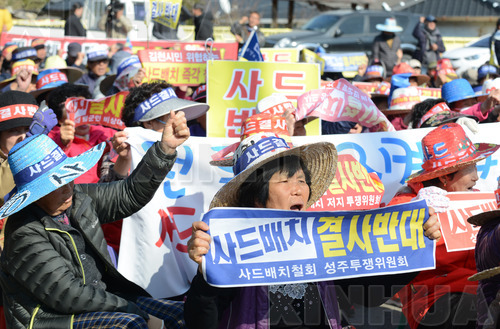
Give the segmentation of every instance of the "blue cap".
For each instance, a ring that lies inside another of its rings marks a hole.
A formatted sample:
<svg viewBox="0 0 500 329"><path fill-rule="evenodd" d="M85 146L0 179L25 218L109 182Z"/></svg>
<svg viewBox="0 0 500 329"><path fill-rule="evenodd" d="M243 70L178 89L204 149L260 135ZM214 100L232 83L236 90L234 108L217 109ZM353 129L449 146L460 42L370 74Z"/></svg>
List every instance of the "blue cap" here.
<svg viewBox="0 0 500 329"><path fill-rule="evenodd" d="M435 22L437 21L435 16L431 15L428 15L425 19L425 21L430 22Z"/></svg>
<svg viewBox="0 0 500 329"><path fill-rule="evenodd" d="M446 83L442 87L441 93L443 98L449 103L450 103L475 97L477 97L472 87L469 82L465 79L456 79Z"/></svg>
<svg viewBox="0 0 500 329"><path fill-rule="evenodd" d="M498 68L496 66L489 64L482 64L478 69L478 80L482 79L490 75L498 76L499 74Z"/></svg>

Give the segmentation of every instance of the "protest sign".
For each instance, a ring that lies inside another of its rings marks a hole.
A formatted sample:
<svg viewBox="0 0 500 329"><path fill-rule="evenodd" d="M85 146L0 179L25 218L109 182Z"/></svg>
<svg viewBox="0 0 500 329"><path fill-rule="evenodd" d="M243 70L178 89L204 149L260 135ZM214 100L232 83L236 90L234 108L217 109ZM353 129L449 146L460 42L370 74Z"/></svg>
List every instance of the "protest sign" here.
<svg viewBox="0 0 500 329"><path fill-rule="evenodd" d="M146 72L146 80L150 81L155 80L164 80L173 85L183 85L196 86L206 82L206 62L211 59L210 54L205 51L171 50L139 50L138 56ZM215 51L212 55L214 59L220 59L220 55L219 51Z"/></svg>
<svg viewBox="0 0 500 329"><path fill-rule="evenodd" d="M316 63L320 65L321 69L321 74L323 74L325 70L325 66L326 64L324 58L323 58L319 55L313 51L310 50L306 48L303 48L301 52L301 58L303 62L308 63Z"/></svg>
<svg viewBox="0 0 500 329"><path fill-rule="evenodd" d="M438 213L438 217L441 224L441 230L445 243L448 252L466 250L471 250L475 248L477 234L480 227L475 227L468 223L467 219L472 216L484 212L497 209L495 196L493 192L454 192L446 194L450 201L450 207L444 212Z"/></svg>
<svg viewBox="0 0 500 329"><path fill-rule="evenodd" d="M188 258L187 251L187 242L190 238L192 221L201 220L203 213L208 211L210 202L217 191L233 177L232 167L210 167L209 162L212 155L224 148L239 141L239 138L211 138L191 137L177 150L179 154L173 168L151 201L141 211L124 221L120 252L128 257L119 257L118 266L121 273L144 288L155 297L166 297L179 295L187 290L198 266ZM388 203L410 174L421 169L423 155L419 141L433 128L422 128L395 132L295 137L291 137L293 144L297 146L320 141L328 141L334 143L340 155L351 155L370 173L376 172L385 187L381 203ZM497 178L500 174L500 151L477 164L478 180L475 188L484 191L494 191L497 187ZM127 128L132 151L132 170L136 167L145 152L153 143L161 138L161 134L140 128ZM500 136L496 133L500 128L500 123L490 123L481 125L481 130L476 134L468 134L474 143L481 142L500 143ZM376 188L358 173L355 166L350 163L350 175L346 165L339 164L339 168L344 168L346 177L354 178L359 189L369 193L363 186ZM322 205L328 207L328 202L314 204L312 211L323 211ZM353 193L353 186L339 184L346 193ZM331 185L330 190L336 198L342 195L333 193L339 189ZM348 205L346 196L343 205Z"/></svg>
<svg viewBox="0 0 500 329"><path fill-rule="evenodd" d="M312 90L301 95L298 99L296 116L297 120L310 116L317 117L330 122L341 121L348 121L357 122L366 127L371 127L381 124L383 131L394 131L394 128L382 112L378 109L370 98L363 92L352 85L346 79L340 79L325 88Z"/></svg>
<svg viewBox="0 0 500 329"><path fill-rule="evenodd" d="M367 62L366 53L358 53L320 53L320 55L325 61L325 72L335 72L354 71L358 71L358 66L362 64Z"/></svg>
<svg viewBox="0 0 500 329"><path fill-rule="evenodd" d="M152 20L173 29L177 27L182 5L182 0L150 0L150 5L151 11L150 15Z"/></svg>
<svg viewBox="0 0 500 329"><path fill-rule="evenodd" d="M108 47L117 43L123 43L123 40L117 39L95 39L75 37L70 37L58 38L48 35L43 37L46 41L45 44L47 51L47 56L58 55L59 50L63 50L63 54L67 52L67 48L70 43L76 42L82 45L82 52L87 53L92 50L104 46ZM149 41L149 48L148 41L134 40L133 49L134 53L143 49L165 49L206 51L205 41L190 41L190 42L174 40L169 40ZM238 43L234 42L214 42L212 45L212 51L219 51L221 59L232 60L236 60L238 53ZM33 39L38 38L27 35L22 35L3 33L2 37L5 42L12 42L16 44L20 47L30 46Z"/></svg>
<svg viewBox="0 0 500 329"><path fill-rule="evenodd" d="M380 82L367 82L353 81L353 86L354 86L367 94L370 94L375 92L380 84Z"/></svg>
<svg viewBox="0 0 500 329"><path fill-rule="evenodd" d="M273 62L290 63L294 63L299 61L299 50L295 48L261 48L260 50L263 56L265 62Z"/></svg>
<svg viewBox="0 0 500 329"><path fill-rule="evenodd" d="M74 121L76 126L91 124L101 125L121 130L125 128L125 126L121 119L121 113L124 106L125 99L129 92L127 91L123 91L111 96L95 100L93 99L83 99L75 97L68 98L65 103L65 106L70 120Z"/></svg>
<svg viewBox="0 0 500 329"><path fill-rule="evenodd" d="M241 127L246 118L256 113L255 108L259 100L276 93L283 94L292 101L305 92L319 87L319 68L317 64L295 63L277 63L234 61L211 61L207 66L208 82L207 101L211 108L207 115L207 136L212 137L240 137ZM316 124L316 135L319 129L319 125L317 121L309 124Z"/></svg>
<svg viewBox="0 0 500 329"><path fill-rule="evenodd" d="M307 210L313 211L324 210L332 211L343 210L362 210L378 208L384 193L384 187L380 179L376 173L368 173L366 169L350 154L342 154L338 156L337 170L334 178L329 188L323 196Z"/></svg>
<svg viewBox="0 0 500 329"><path fill-rule="evenodd" d="M206 213L202 220L209 225L212 242L208 253L203 259L202 268L204 277L209 284L219 287L225 287L310 282L347 278L400 273L435 268L434 252L436 243L424 237L422 224L428 219L428 211L424 200L407 204L360 212L304 212L268 209L238 208L215 208Z"/></svg>

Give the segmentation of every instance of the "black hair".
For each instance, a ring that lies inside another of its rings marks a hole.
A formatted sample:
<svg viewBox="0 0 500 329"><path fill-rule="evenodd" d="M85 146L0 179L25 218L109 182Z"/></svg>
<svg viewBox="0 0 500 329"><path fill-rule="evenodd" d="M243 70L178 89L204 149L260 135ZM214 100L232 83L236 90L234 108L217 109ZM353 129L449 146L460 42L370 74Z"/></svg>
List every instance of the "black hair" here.
<svg viewBox="0 0 500 329"><path fill-rule="evenodd" d="M439 177L435 177L435 178L425 181L422 182L423 186L426 187L434 186L438 187L442 185L441 181L440 181ZM454 171L456 172L453 172L442 176L448 176L449 178L449 180L453 180L453 179L455 175L458 171Z"/></svg>
<svg viewBox="0 0 500 329"><path fill-rule="evenodd" d="M113 10L118 11L119 11L125 8L125 4L121 2L117 1L112 1L111 4L112 4Z"/></svg>
<svg viewBox="0 0 500 329"><path fill-rule="evenodd" d="M137 87L131 88L127 97L126 96L124 107L122 111L121 118L125 125L129 127L141 126L141 124L133 120L136 108L144 101L150 98L153 94L158 93L167 88L172 87L172 85L162 80L156 82L144 83Z"/></svg>
<svg viewBox="0 0 500 329"><path fill-rule="evenodd" d="M295 155L290 155L288 156L280 157L265 164L253 172L241 185L238 192L238 206L243 207L256 207L257 204L261 207L265 207L269 194L269 182L272 176L277 172L286 173L288 178L289 178L296 174L301 168L304 173L309 190L311 189L311 174L300 157ZM309 193L309 198L311 194Z"/></svg>
<svg viewBox="0 0 500 329"><path fill-rule="evenodd" d="M56 115L58 120L62 119L64 104L67 98L74 97L83 97L87 99L93 98L87 86L70 83L66 83L58 87L48 93L46 98L47 106L53 110Z"/></svg>
<svg viewBox="0 0 500 329"><path fill-rule="evenodd" d="M84 5L80 2L77 2L73 3L73 4L71 8L71 13L73 13L74 14L76 10L82 8L83 6Z"/></svg>
<svg viewBox="0 0 500 329"><path fill-rule="evenodd" d="M421 102L414 105L410 114L412 125L413 128L417 128L416 126L420 121L423 116L433 107L438 104L442 102L444 102L448 105L449 105L446 101L446 100L442 98L437 98L439 99L427 99Z"/></svg>

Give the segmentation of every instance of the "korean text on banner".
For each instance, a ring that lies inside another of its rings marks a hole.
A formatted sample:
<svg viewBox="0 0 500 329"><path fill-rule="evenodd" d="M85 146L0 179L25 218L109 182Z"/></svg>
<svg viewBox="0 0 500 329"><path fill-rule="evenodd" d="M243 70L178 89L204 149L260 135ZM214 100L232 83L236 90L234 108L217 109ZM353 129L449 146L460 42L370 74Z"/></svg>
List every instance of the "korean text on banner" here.
<svg viewBox="0 0 500 329"><path fill-rule="evenodd" d="M320 78L318 64L296 63L277 63L234 61L214 61L207 65L208 85L208 103L211 108L207 115L208 137L240 137L242 125L245 119L256 113L256 106L258 101L273 94L283 94L292 101L296 100L300 95L309 90L318 88ZM314 124L319 125L317 121L310 124Z"/></svg>
<svg viewBox="0 0 500 329"><path fill-rule="evenodd" d="M477 234L480 227L475 227L468 223L467 219L472 216L481 213L497 209L495 195L493 192L454 192L446 194L450 201L450 205L446 212L438 213L438 217L441 224L441 230L447 250L448 252L466 250L471 250L475 248Z"/></svg>
<svg viewBox="0 0 500 329"><path fill-rule="evenodd" d="M370 98L363 92L344 79L338 79L329 86L320 89L312 90L300 96L298 100L296 116L297 120L310 116L317 117L330 122L341 121L348 121L357 122L366 127L371 127L381 124L383 131L394 131L395 129L382 112L378 109Z"/></svg>
<svg viewBox="0 0 500 329"><path fill-rule="evenodd" d="M95 100L91 99L84 99L73 97L67 99L65 105L70 119L75 122L75 126L91 124L101 125L121 130L125 128L125 126L121 119L121 114L128 91L123 91L111 96Z"/></svg>
<svg viewBox="0 0 500 329"><path fill-rule="evenodd" d="M208 53L203 50L157 50L150 49L146 50L140 50L138 53L139 58L146 71L146 78L148 81L157 80L164 80L173 85L185 85L196 86L206 82L206 63L210 58ZM213 59L220 59L220 51L215 51L212 53Z"/></svg>
<svg viewBox="0 0 500 329"><path fill-rule="evenodd" d="M182 5L182 0L150 0L151 16L152 20L173 29L177 27Z"/></svg>
<svg viewBox="0 0 500 329"><path fill-rule="evenodd" d="M319 54L325 61L325 72L336 72L357 71L359 65L367 62L366 54L362 53L348 53L342 54L324 53Z"/></svg>
<svg viewBox="0 0 500 329"><path fill-rule="evenodd" d="M299 212L268 209L238 208L216 208L206 213L203 219L209 226L212 239L209 253L204 257L202 267L204 276L209 284L220 287L260 285L307 282L418 271L435 267L435 242L425 238L422 225L428 219L428 210L424 200L406 204L360 212Z"/></svg>
<svg viewBox="0 0 500 329"><path fill-rule="evenodd" d="M261 48L260 50L265 62L272 62L291 63L295 63L299 61L299 50L295 48Z"/></svg>

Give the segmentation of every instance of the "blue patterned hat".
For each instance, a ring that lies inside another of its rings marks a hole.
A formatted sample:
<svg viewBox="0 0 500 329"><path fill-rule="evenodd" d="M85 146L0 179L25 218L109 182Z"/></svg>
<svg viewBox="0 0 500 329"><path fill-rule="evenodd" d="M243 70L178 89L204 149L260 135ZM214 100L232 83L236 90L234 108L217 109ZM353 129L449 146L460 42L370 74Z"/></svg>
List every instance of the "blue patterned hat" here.
<svg viewBox="0 0 500 329"><path fill-rule="evenodd" d="M0 209L0 218L5 218L19 211L25 207L63 186L71 182L92 168L98 161L101 157L105 146L104 142L81 154L75 157L68 157L57 144L44 134L32 136L17 144L13 147L9 153L8 160L14 179L16 186L9 199Z"/></svg>

